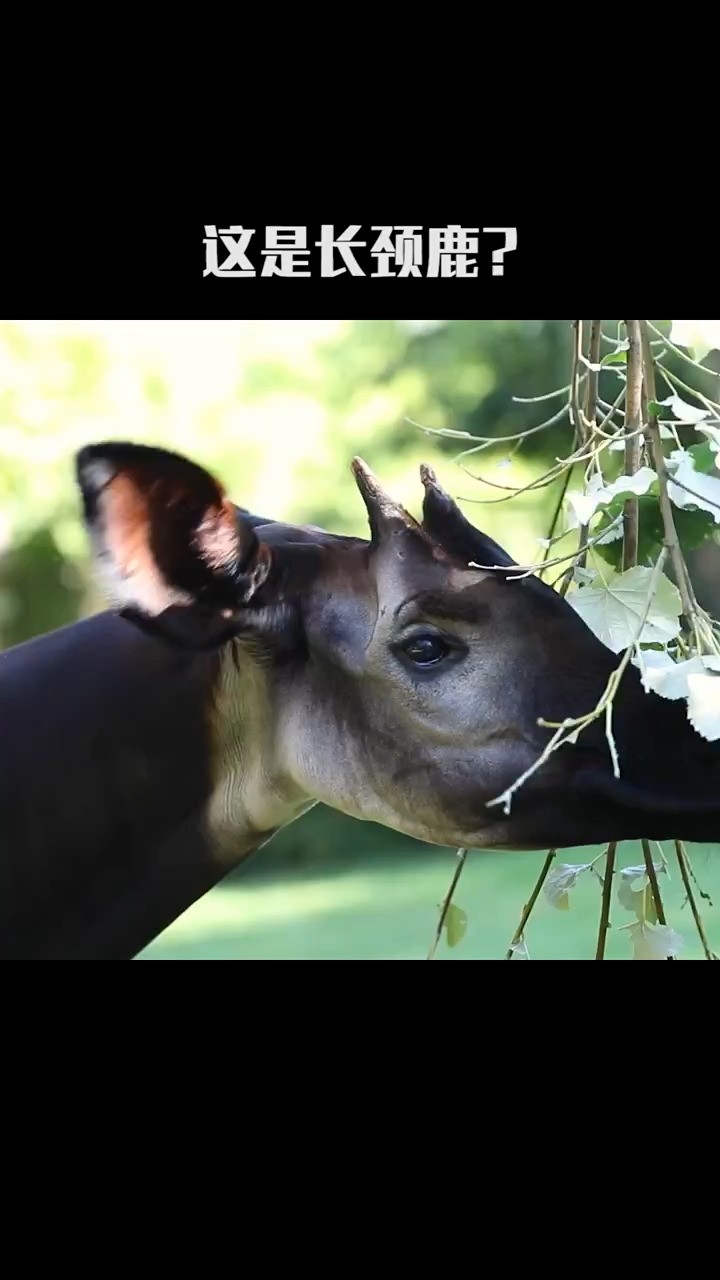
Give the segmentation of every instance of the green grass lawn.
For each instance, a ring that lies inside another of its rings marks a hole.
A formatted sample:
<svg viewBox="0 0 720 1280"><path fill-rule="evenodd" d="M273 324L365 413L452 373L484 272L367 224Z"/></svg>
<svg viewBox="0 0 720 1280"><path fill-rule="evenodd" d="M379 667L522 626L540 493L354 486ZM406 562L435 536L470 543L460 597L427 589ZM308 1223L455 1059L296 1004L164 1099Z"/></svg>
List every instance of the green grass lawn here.
<svg viewBox="0 0 720 1280"><path fill-rule="evenodd" d="M413 860L391 856L386 863L376 853L362 866L293 872L263 864L262 853L238 876L220 885L192 907L142 953L140 959L171 960L261 959L266 960L419 960L425 958L436 924L439 904L448 887L454 866L454 853L426 848ZM467 934L452 951L442 939L437 959L502 959L544 859L544 853L474 853L470 854L454 900L468 915ZM591 873L584 873L570 897L570 911L558 911L541 895L525 934L531 959L593 959L600 908L600 884ZM714 907L699 899L711 947L720 953L720 846L688 846L699 884L713 898ZM703 959L671 845L664 846L671 874L660 879L669 924L681 934L686 943L681 959ZM607 959L631 959L630 940L619 928L635 918L618 903L614 889ZM629 841L618 850L618 867L643 863L640 845ZM574 863L589 862L600 849L564 850L556 860Z"/></svg>

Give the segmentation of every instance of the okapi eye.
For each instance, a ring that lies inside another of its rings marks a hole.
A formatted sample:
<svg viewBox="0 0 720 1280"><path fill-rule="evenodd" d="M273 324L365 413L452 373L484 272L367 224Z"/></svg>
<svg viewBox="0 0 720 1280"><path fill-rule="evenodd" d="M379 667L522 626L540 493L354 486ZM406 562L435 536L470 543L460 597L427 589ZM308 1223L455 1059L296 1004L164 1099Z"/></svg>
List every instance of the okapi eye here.
<svg viewBox="0 0 720 1280"><path fill-rule="evenodd" d="M450 651L450 647L440 636L428 634L414 636L401 646L403 653L417 666L427 666L436 664L446 657Z"/></svg>

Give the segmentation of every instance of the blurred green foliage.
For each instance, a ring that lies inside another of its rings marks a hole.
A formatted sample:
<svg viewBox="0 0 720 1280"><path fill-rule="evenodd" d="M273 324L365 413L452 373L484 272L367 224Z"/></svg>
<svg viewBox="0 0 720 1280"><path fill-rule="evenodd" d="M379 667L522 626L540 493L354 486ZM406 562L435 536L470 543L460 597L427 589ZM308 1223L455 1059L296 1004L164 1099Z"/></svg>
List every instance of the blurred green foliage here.
<svg viewBox="0 0 720 1280"><path fill-rule="evenodd" d="M412 423L485 435L512 435L541 420L546 405L513 404L512 397L544 393L567 380L570 345L569 323L559 321L126 321L2 322L0 328L0 644L10 645L103 605L88 575L87 552L72 471L72 455L82 444L107 437L140 440L179 449L216 470L237 502L275 517L320 524L341 532L365 533L365 517L348 466L358 452L411 510L420 507L419 461L438 464L443 480L459 497L496 499L502 492L483 487L450 461L467 443L426 434ZM521 556L531 554L545 517L546 493L512 503L465 504L467 513ZM501 449L482 454L483 472L502 482L521 484L538 474L553 439L532 436L501 474L496 470L507 454ZM476 472L475 459L467 458L468 471Z"/></svg>

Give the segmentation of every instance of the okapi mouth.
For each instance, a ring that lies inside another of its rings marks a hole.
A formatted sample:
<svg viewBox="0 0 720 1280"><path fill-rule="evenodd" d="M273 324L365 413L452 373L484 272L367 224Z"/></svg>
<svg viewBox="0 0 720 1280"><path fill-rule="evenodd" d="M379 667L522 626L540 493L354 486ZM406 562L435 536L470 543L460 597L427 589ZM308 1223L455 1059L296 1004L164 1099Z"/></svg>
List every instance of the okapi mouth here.
<svg viewBox="0 0 720 1280"><path fill-rule="evenodd" d="M614 776L599 770L591 769L576 776L574 783L577 788L617 810L625 829L632 825L637 825L638 831L626 838L720 840L720 784L715 789L714 794L707 792L708 778L699 779L701 785L683 794Z"/></svg>

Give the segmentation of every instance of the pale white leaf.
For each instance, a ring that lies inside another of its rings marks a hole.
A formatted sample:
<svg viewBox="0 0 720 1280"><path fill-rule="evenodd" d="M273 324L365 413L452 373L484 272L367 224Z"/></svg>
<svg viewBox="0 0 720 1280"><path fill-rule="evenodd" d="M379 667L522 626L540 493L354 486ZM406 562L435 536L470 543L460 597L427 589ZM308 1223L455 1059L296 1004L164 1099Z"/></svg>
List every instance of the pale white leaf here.
<svg viewBox="0 0 720 1280"><path fill-rule="evenodd" d="M588 585L596 580L598 575L596 570L591 570L579 565L575 565L573 571L573 580L583 585Z"/></svg>
<svg viewBox="0 0 720 1280"><path fill-rule="evenodd" d="M596 473L591 477L584 491L570 490L565 496L565 502L568 509L568 528L572 529L588 525L592 517L600 507L607 505L616 497L625 494L642 495L647 493L656 479L656 472L648 467L643 467L631 476L621 475L609 485L605 485L602 476ZM612 541L611 537L602 540Z"/></svg>
<svg viewBox="0 0 720 1280"><path fill-rule="evenodd" d="M720 480L716 477L699 472L695 469L694 458L687 450L673 450L665 462L672 478L668 480L668 495L679 508L695 507L706 511L712 515L716 523L720 523Z"/></svg>
<svg viewBox="0 0 720 1280"><path fill-rule="evenodd" d="M510 948L512 960L530 960L526 942L522 939L516 943L513 943Z"/></svg>
<svg viewBox="0 0 720 1280"><path fill-rule="evenodd" d="M569 910L569 900L568 893L575 885L580 874L588 868L589 864L558 864L553 867L547 877L544 887L544 893L548 901L559 910Z"/></svg>
<svg viewBox="0 0 720 1280"><path fill-rule="evenodd" d="M698 423L711 416L708 410L700 409L690 404L681 398L677 393L673 393L664 400L657 402L664 406L669 406L677 419L685 423L693 424Z"/></svg>
<svg viewBox="0 0 720 1280"><path fill-rule="evenodd" d="M572 529L588 525L593 515L602 502L606 501L604 488L596 487L595 489L584 492L577 490L569 490L565 497L565 501L568 508L568 528Z"/></svg>
<svg viewBox="0 0 720 1280"><path fill-rule="evenodd" d="M657 478L656 472L652 468L644 466L632 475L621 475L605 489L605 493L609 495L608 500L626 493L640 496L647 493Z"/></svg>
<svg viewBox="0 0 720 1280"><path fill-rule="evenodd" d="M633 662L640 668L642 684L647 692L654 692L670 700L676 700L687 697L689 692L688 678L693 675L702 675L709 671L720 671L720 657L710 655L694 657L677 663L665 652L648 650L633 658Z"/></svg>
<svg viewBox="0 0 720 1280"><path fill-rule="evenodd" d="M671 956L677 956L684 946L684 942L681 936L667 925L653 924L646 922L639 921L628 929L633 945L633 960L666 960Z"/></svg>
<svg viewBox="0 0 720 1280"><path fill-rule="evenodd" d="M702 361L707 353L713 349L720 349L720 320L672 320L671 324L670 341L677 345L688 349L692 352L695 359Z"/></svg>
<svg viewBox="0 0 720 1280"><path fill-rule="evenodd" d="M642 566L637 566L608 579L607 583L581 588L566 598L602 642L614 652L619 653L637 638L644 643L666 643L676 637L680 630L681 599L678 590L664 574L660 575L641 635L637 637L637 631L646 608L653 570Z"/></svg>
<svg viewBox="0 0 720 1280"><path fill-rule="evenodd" d="M623 868L620 872L617 896L619 903L626 909L634 913L640 918L644 915L645 891L649 884L646 866L642 865ZM662 874L666 869L663 863L653 863L656 874Z"/></svg>
<svg viewBox="0 0 720 1280"><path fill-rule="evenodd" d="M687 677L688 691L688 717L694 729L706 740L713 741L720 739L720 675L708 672L700 674L692 674Z"/></svg>
<svg viewBox="0 0 720 1280"><path fill-rule="evenodd" d="M657 691L658 686L662 684L665 673L671 673L675 672L677 665L666 650L644 650L636 648L631 661L639 670L641 674L641 680L646 692Z"/></svg>

